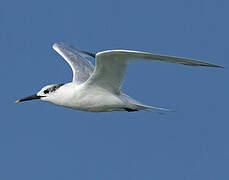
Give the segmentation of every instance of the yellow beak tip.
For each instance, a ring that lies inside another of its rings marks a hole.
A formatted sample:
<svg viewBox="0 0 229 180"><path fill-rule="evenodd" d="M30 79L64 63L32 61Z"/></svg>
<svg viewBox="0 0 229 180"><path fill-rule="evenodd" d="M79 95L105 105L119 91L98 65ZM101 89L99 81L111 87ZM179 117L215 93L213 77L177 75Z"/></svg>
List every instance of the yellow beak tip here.
<svg viewBox="0 0 229 180"><path fill-rule="evenodd" d="M20 101L21 100L17 100L16 102L15 100L15 103L19 103Z"/></svg>

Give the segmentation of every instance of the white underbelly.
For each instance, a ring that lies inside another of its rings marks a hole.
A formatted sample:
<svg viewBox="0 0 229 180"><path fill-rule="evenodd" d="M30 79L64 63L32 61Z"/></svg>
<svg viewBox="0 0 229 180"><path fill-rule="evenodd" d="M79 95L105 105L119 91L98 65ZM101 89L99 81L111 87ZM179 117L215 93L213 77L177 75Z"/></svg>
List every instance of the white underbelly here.
<svg viewBox="0 0 229 180"><path fill-rule="evenodd" d="M82 110L84 111L99 112L114 111L121 110L126 107L125 103L117 96L109 93L100 93L102 92L96 93L97 92L89 93L81 94L81 96L79 97L73 98L67 102L63 104L63 106L74 109Z"/></svg>

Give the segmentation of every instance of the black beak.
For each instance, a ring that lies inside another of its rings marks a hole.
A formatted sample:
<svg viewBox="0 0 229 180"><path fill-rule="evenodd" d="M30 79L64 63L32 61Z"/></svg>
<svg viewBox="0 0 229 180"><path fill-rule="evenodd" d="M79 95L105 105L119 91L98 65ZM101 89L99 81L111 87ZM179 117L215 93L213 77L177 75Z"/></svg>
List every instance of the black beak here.
<svg viewBox="0 0 229 180"><path fill-rule="evenodd" d="M35 94L30 96L29 96L16 101L15 102L15 103L19 103L20 102L32 100L39 99L42 97L45 97L43 96L38 96Z"/></svg>

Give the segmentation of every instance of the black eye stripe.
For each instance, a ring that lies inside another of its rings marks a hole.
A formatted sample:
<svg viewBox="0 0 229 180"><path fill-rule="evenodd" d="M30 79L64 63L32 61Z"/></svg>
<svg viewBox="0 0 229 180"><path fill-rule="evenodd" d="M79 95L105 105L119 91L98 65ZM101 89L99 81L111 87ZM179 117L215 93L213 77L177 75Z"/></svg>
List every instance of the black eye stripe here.
<svg viewBox="0 0 229 180"><path fill-rule="evenodd" d="M48 90L44 90L44 94L48 94L50 92Z"/></svg>
<svg viewBox="0 0 229 180"><path fill-rule="evenodd" d="M45 90L44 89L44 94L47 94L51 92L54 92L59 88L65 84L58 84L56 85L55 85Z"/></svg>

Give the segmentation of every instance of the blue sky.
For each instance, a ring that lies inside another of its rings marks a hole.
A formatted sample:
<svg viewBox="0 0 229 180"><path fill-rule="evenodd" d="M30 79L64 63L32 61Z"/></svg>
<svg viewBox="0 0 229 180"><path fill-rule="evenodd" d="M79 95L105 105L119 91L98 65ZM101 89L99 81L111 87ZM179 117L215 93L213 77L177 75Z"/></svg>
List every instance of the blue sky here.
<svg viewBox="0 0 229 180"><path fill-rule="evenodd" d="M180 180L229 179L228 106L228 65L229 2L225 0L200 0L196 1L168 0L157 0L153 1L145 0L112 0L90 1L86 0L52 1L34 1L24 0L18 1L2 0L0 8L0 18L1 100L0 141L0 179L11 180L45 180L55 179L108 180L127 179L136 180L140 179L149 180L153 179L162 180L173 179ZM225 69L193 67L155 62L137 62L130 64L122 91L144 103L149 105L173 109L177 112L161 115L145 112L134 112L92 113L73 110L38 101L16 104L12 103L17 99L35 93L44 85L71 81L72 75L70 67L51 47L54 42L65 42L89 51L96 52L109 49L132 49L204 60L225 66Z"/></svg>

